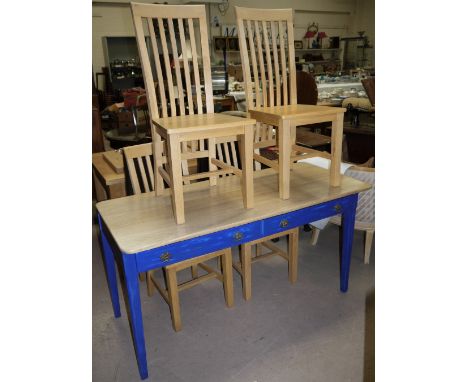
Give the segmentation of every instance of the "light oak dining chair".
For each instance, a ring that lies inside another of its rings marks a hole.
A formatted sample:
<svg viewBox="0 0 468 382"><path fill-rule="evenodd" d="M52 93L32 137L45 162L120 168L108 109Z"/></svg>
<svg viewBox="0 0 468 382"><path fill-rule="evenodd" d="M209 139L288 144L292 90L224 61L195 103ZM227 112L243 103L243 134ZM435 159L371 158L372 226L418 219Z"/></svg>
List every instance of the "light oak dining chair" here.
<svg viewBox="0 0 468 382"><path fill-rule="evenodd" d="M273 126L276 131L271 140L253 143L255 149L274 145L278 146L278 160L268 159L256 152L253 156L255 160L279 172L279 194L282 199L289 199L291 162L320 155L316 150L296 145L296 126L324 122L332 122L331 162L329 182L331 186L340 186L341 180L339 169L341 158L344 108L297 104L297 94L294 43L293 9L259 9L235 7L242 64L244 75L247 108L249 116L257 121L257 130L264 124Z"/></svg>
<svg viewBox="0 0 468 382"><path fill-rule="evenodd" d="M279 256L287 261L288 265L288 274L289 282L293 284L297 281L298 253L299 228L297 227L279 233L258 239L241 245L239 253L239 261L233 262L233 267L239 274L242 280L243 296L245 300L250 300L252 295L252 263L275 256ZM237 167L239 162L237 157L239 151L236 147L236 137L225 137L216 139L216 150L218 159L224 161ZM273 242L273 241L282 237L287 237L287 250L285 251ZM260 141L267 138L271 131L266 128L258 130L262 133L257 137ZM255 252L252 250L255 246Z"/></svg>
<svg viewBox="0 0 468 382"><path fill-rule="evenodd" d="M131 7L150 113L152 121L152 136L155 154L154 161L155 194L162 195L165 181L171 189L172 203L176 223L181 224L185 222L183 183L192 180L206 178L210 178L210 185L215 186L219 175L234 172L242 177L243 208L253 208L253 132L255 120L214 113L213 93L205 5L179 5L145 4L131 2ZM242 167L241 171L215 158L215 137L238 135L242 147ZM183 175L181 167L184 159L207 157L209 162L209 171L197 174ZM202 101L202 83L203 85L206 111ZM152 63L156 74L157 84L155 85ZM184 150L189 144L193 150ZM163 153L163 144L167 147Z"/></svg>
<svg viewBox="0 0 468 382"><path fill-rule="evenodd" d="M215 278L223 284L225 301L227 307L232 307L234 303L232 267L232 259L231 248L221 250L200 256L163 267L163 271L166 282L166 287L162 286L158 281L156 275L156 270L151 270L146 273L146 278L148 291L148 295L153 296L155 287L162 296L169 306L172 320L172 324L175 331L180 331L182 326L179 297L179 292L192 287L201 283ZM134 194L138 194L154 191L154 179L153 162L151 158L153 155L153 145L150 143L145 144L125 147L123 150L130 180ZM177 272L191 267L191 280L178 284L177 277ZM218 258L218 263L220 263L220 269L215 269L205 263L212 258ZM205 274L199 276L198 269L205 271Z"/></svg>

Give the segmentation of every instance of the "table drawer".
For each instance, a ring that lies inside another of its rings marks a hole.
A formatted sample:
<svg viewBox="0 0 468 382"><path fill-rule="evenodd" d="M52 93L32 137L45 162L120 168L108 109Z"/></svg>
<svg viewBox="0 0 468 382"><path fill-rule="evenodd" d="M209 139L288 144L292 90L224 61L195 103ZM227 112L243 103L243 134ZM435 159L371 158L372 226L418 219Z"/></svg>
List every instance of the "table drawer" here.
<svg viewBox="0 0 468 382"><path fill-rule="evenodd" d="M221 231L216 232L203 236L164 246L156 249L143 252L137 256L137 263L138 271L140 272L169 265L181 261L223 249L233 247L256 239L262 236L262 222L260 221Z"/></svg>
<svg viewBox="0 0 468 382"><path fill-rule="evenodd" d="M340 199L335 201L323 203L319 205L290 212L270 218L265 220L263 230L265 236L271 235L277 233L291 229L317 220L336 215L342 212L343 206Z"/></svg>

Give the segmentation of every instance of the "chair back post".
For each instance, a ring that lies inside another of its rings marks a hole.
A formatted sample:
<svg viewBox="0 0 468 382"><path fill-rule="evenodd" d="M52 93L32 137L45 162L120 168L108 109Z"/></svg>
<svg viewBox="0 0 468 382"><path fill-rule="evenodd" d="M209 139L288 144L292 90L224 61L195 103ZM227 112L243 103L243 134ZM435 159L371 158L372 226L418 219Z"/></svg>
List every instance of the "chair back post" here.
<svg viewBox="0 0 468 382"><path fill-rule="evenodd" d="M264 106L297 105L297 94L295 60L293 18L293 9L272 9L274 10L235 7L240 45L241 57L246 93L246 101L248 109L255 107ZM280 53L278 58L278 49Z"/></svg>

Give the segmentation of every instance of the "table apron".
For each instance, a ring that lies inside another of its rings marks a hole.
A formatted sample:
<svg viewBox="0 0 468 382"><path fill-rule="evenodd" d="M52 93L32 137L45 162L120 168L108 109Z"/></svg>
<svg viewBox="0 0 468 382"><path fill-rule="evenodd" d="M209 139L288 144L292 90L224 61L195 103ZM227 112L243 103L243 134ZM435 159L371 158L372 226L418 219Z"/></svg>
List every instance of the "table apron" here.
<svg viewBox="0 0 468 382"><path fill-rule="evenodd" d="M144 272L148 270L158 268L191 258L223 249L239 245L300 226L311 222L339 214L354 206L354 202L357 198L359 194L353 194L348 196L301 209L289 212L268 218L250 223L171 244L138 253L136 259L138 272Z"/></svg>

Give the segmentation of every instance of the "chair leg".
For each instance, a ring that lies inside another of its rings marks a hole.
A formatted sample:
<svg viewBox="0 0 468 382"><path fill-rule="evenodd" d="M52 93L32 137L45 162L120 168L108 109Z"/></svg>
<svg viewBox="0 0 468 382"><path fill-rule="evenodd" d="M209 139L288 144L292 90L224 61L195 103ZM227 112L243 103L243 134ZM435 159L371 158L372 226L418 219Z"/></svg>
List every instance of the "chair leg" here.
<svg viewBox="0 0 468 382"><path fill-rule="evenodd" d="M242 189L244 208L253 208L253 142L254 138L253 135L253 131L254 125L249 125L244 127L244 133L240 137L241 150L242 176Z"/></svg>
<svg viewBox="0 0 468 382"><path fill-rule="evenodd" d="M211 138L209 139L208 140L208 165L209 171L215 171L218 169L216 165L213 164L211 160L212 158L216 159L216 149L215 138ZM212 176L209 178L210 184L210 186L216 186L217 184L217 176Z"/></svg>
<svg viewBox="0 0 468 382"><path fill-rule="evenodd" d="M147 293L149 297L153 296L153 295L155 291L155 287L151 278L151 274L155 271L149 271L147 272L146 273Z"/></svg>
<svg viewBox="0 0 468 382"><path fill-rule="evenodd" d="M198 278L198 267L197 265L193 265L191 268L191 272L192 276L193 279Z"/></svg>
<svg viewBox="0 0 468 382"><path fill-rule="evenodd" d="M335 187L340 186L341 182L341 175L340 171L341 163L342 150L343 130L343 113L338 113L332 123L331 153L330 174L330 185Z"/></svg>
<svg viewBox="0 0 468 382"><path fill-rule="evenodd" d="M251 250L252 246L248 244L242 244L241 247L241 262L242 274L243 296L246 301L251 300Z"/></svg>
<svg viewBox="0 0 468 382"><path fill-rule="evenodd" d="M286 120L281 120L278 128L279 164L279 193L281 199L289 199L290 189L290 172L291 142L291 137L290 122Z"/></svg>
<svg viewBox="0 0 468 382"><path fill-rule="evenodd" d="M374 230L366 230L365 235L365 241L364 262L365 264L369 264L369 260L371 251L374 233Z"/></svg>
<svg viewBox="0 0 468 382"><path fill-rule="evenodd" d="M221 256L223 272L223 278L224 294L227 307L231 307L234 305L233 284L232 261L232 253L230 247L223 252L225 253Z"/></svg>
<svg viewBox="0 0 468 382"><path fill-rule="evenodd" d="M311 235L310 244L314 246L316 245L319 237L320 231L321 230L317 228L312 226L311 229Z"/></svg>
<svg viewBox="0 0 468 382"><path fill-rule="evenodd" d="M289 242L288 243L288 259L289 257L288 266L289 280L293 285L297 280L298 255L298 248L299 228L296 228L293 232L288 235Z"/></svg>
<svg viewBox="0 0 468 382"><path fill-rule="evenodd" d="M185 223L184 208L183 185L181 165L181 149L180 142L177 135L169 135L167 140L168 156L168 160L170 164L169 168L170 172L169 174L171 183L171 187L172 205L175 218L177 224L181 224Z"/></svg>
<svg viewBox="0 0 468 382"><path fill-rule="evenodd" d="M156 195L162 195L164 190L164 181L162 177L159 172L159 167L162 167L163 151L163 145L160 134L159 136L156 132L153 132L153 140L154 162L154 177L155 185L154 187Z"/></svg>
<svg viewBox="0 0 468 382"><path fill-rule="evenodd" d="M166 268L167 279L168 297L171 314L173 328L176 332L181 330L182 326L181 325L180 306L179 297L179 292L177 282L177 274L175 270L168 269Z"/></svg>

